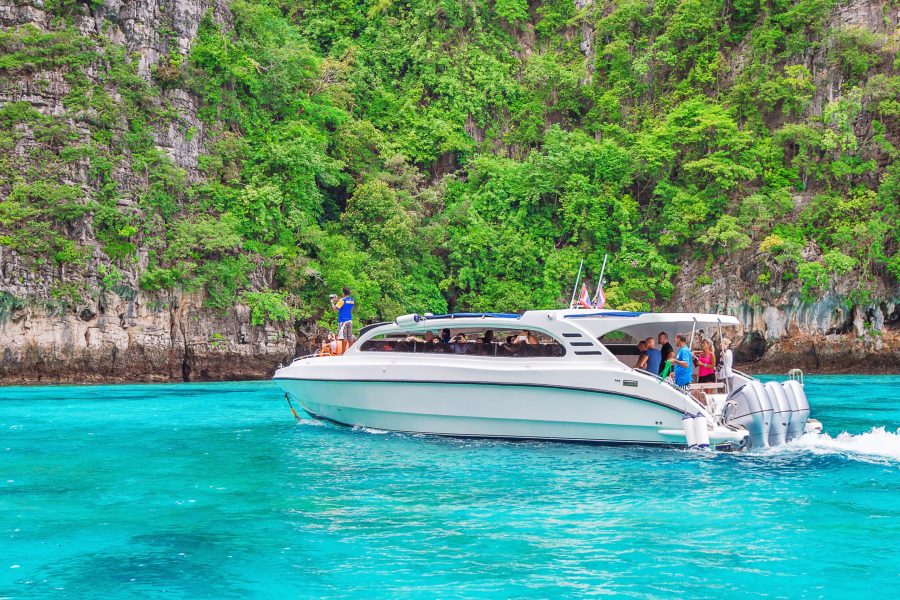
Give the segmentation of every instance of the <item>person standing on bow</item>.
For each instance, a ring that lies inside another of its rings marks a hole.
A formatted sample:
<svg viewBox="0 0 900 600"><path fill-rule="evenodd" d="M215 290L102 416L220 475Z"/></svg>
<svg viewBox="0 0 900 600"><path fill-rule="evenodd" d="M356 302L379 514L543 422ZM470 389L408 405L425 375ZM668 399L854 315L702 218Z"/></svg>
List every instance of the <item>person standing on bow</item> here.
<svg viewBox="0 0 900 600"><path fill-rule="evenodd" d="M331 300L331 305L334 310L338 312L337 345L337 354L343 354L350 346L352 339L352 313L355 306L354 298L350 294L350 287L344 286L342 290L343 296L338 299L336 295L332 295Z"/></svg>

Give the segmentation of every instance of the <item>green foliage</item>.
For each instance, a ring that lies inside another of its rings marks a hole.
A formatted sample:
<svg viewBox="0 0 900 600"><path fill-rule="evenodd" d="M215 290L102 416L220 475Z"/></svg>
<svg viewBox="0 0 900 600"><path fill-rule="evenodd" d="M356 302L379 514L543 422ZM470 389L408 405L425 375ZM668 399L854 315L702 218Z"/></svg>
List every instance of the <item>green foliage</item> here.
<svg viewBox="0 0 900 600"><path fill-rule="evenodd" d="M295 310L286 303L287 297L287 292L262 291L264 292L245 292L241 300L251 308L251 323L256 326L260 326L270 322L282 322L290 320L295 314Z"/></svg>
<svg viewBox="0 0 900 600"><path fill-rule="evenodd" d="M802 298L804 302L812 302L815 298L813 294L814 290L819 290L826 286L829 280L828 273L826 267L818 262L804 262L798 266L798 277L802 285Z"/></svg>
<svg viewBox="0 0 900 600"><path fill-rule="evenodd" d="M802 259L801 254L804 247L804 243L794 238L777 233L773 233L763 239L759 246L760 251L768 254L780 265L792 264L796 265L800 263Z"/></svg>
<svg viewBox="0 0 900 600"><path fill-rule="evenodd" d="M858 83L870 69L878 63L880 59L879 52L885 43L880 36L867 29L859 27L847 27L834 30L831 34L830 63L840 68L843 75L851 83Z"/></svg>
<svg viewBox="0 0 900 600"><path fill-rule="evenodd" d="M494 0L496 14L511 23L516 23L526 20L528 16L528 4L527 0Z"/></svg>
<svg viewBox="0 0 900 600"><path fill-rule="evenodd" d="M68 26L60 30L45 32L31 24L0 32L0 72L11 75L41 71L60 67L73 70L84 68L96 58L96 52L92 41L78 32L74 27Z"/></svg>
<svg viewBox="0 0 900 600"><path fill-rule="evenodd" d="M826 290L830 279L849 280L857 300L868 298L878 277L900 277L900 172L896 165L900 83L887 39L861 28L825 29L836 0L740 0L620 1L577 8L571 0L376 1L322 0L234 0L228 20L205 14L188 56L173 50L152 67L150 82L138 75L134 57L102 35L83 35L73 24L89 12L85 2L47 0L54 25L48 32L29 25L0 32L0 73L10 79L60 72L68 89L62 116L47 116L24 101L0 106L0 244L38 264L83 268L96 250L76 233L91 228L106 259L98 275L101 291L129 295L128 280L151 292L200 291L212 309L247 303L255 324L305 318L332 325L324 297L348 284L357 298L357 322L367 322L413 311L516 310L565 306L571 278L582 256L593 276L609 251L607 298L613 307L645 309L669 298L678 262L709 256L703 284L723 257L758 246L763 270L756 284L766 287L773 277L799 278L806 300ZM187 176L157 144L158 131L177 131L200 144L199 177ZM203 126L195 127L168 104L169 90L181 88L196 94ZM809 69L812 53L827 59L832 87L826 95ZM583 24L594 31L592 61L585 61L578 34ZM88 172L88 185L72 185L71 172ZM61 289L57 302L70 302L76 291Z"/></svg>
<svg viewBox="0 0 900 600"><path fill-rule="evenodd" d="M847 274L855 267L857 263L856 259L846 255L837 250L831 250L823 256L822 261L830 273L837 276L842 276Z"/></svg>
<svg viewBox="0 0 900 600"><path fill-rule="evenodd" d="M61 185L44 181L29 184L21 183L14 185L6 199L0 203L0 243L22 254L36 256L42 261L51 256L58 264L81 263L87 258L88 250L79 246L75 241L66 238L55 226L78 220L91 208L91 203L85 201L81 189L72 185Z"/></svg>
<svg viewBox="0 0 900 600"><path fill-rule="evenodd" d="M751 238L740 227L736 218L730 215L722 215L716 224L709 228L704 239L706 244L718 249L724 253L745 249L749 247L751 243Z"/></svg>
<svg viewBox="0 0 900 600"><path fill-rule="evenodd" d="M7 291L0 291L0 323L4 323L18 310L24 306L24 302Z"/></svg>

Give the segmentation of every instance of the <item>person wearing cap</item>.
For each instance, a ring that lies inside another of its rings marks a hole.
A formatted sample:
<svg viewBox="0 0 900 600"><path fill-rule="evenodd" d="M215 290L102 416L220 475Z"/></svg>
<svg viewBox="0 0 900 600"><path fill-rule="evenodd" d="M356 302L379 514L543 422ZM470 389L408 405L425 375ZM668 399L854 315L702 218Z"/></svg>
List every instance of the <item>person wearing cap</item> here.
<svg viewBox="0 0 900 600"><path fill-rule="evenodd" d="M337 300L336 295L331 297L331 307L338 313L337 350L337 354L342 355L349 347L353 338L352 314L355 307L355 300L350 294L350 287L344 286L342 290L344 296Z"/></svg>

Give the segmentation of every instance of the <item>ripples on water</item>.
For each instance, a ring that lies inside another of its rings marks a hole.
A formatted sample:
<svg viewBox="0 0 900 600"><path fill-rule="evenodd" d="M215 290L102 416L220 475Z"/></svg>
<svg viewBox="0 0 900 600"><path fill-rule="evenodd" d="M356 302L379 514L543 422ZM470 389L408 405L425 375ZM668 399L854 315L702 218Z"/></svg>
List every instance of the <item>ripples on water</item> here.
<svg viewBox="0 0 900 600"><path fill-rule="evenodd" d="M296 423L273 384L253 383L79 387L0 388L0 597L150 597L219 598L364 595L422 597L622 595L641 598L728 597L820 598L847 597L897 597L900 593L900 401L900 377L810 377L807 385L815 416L824 422L826 434L805 437L788 447L743 455L705 454L672 450L444 439L337 428L308 419Z"/></svg>

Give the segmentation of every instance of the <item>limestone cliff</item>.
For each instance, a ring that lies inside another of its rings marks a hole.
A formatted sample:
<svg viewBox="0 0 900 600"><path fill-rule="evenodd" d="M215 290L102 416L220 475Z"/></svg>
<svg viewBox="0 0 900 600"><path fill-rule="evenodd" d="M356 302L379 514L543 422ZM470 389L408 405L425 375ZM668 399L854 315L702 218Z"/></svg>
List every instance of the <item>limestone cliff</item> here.
<svg viewBox="0 0 900 600"><path fill-rule="evenodd" d="M699 263L685 262L676 280L676 292L665 309L731 314L741 320L741 326L728 334L734 338L736 359L742 367L755 372L784 373L793 367L816 373L862 372L869 373L896 373L900 367L900 298L897 289L881 289L880 296L896 300L873 300L865 305L848 306L849 290L837 283L813 301L804 300L799 284L784 284L776 277L771 285L762 288L758 283L760 273L766 269L766 257L748 253L711 268Z"/></svg>
<svg viewBox="0 0 900 600"><path fill-rule="evenodd" d="M183 244L189 253L240 254L241 248L213 227L206 239L165 239L175 227L167 197L191 203L186 187L212 179L235 179L225 157L214 170L203 166L204 157L216 156L239 124L201 117L203 103L184 66L204 18L225 31L233 25L227 0L0 0L0 28L3 34L0 97L0 383L203 380L267 377L279 363L308 350L316 334L318 309L276 320L255 315L237 289L269 289L278 269L291 268L311 280L321 275L300 259L286 267L254 257L246 260L239 275L247 280L238 286L230 272L218 275L215 286L162 285L145 277L153 262L172 244ZM900 284L889 276L874 277L870 292L861 299L838 277L831 277L811 298L756 246L712 262L687 252L680 256L674 295L657 309L724 312L739 317L737 359L757 371L783 371L794 365L814 372L845 371L897 372L900 368ZM883 38L896 53L897 3L880 0L848 0L832 9L827 28L859 28ZM577 43L585 64L581 86L595 81L594 62L602 49L589 16L600 18L616 3L574 0L574 14L560 11L560 24ZM813 44L801 59L811 76L807 114L818 114L840 94L842 72L829 61L827 44ZM853 125L857 136L871 141L878 133L887 145L900 143L897 121L863 115ZM315 91L342 84L348 57L330 57ZM738 43L728 58L731 73L715 85L726 85L752 62L745 43ZM454 153L447 152L429 168L420 168L435 180L458 166ZM440 191L413 197L421 214L438 211ZM410 189L425 187L424 175L409 176L403 165L390 175ZM793 200L795 216L820 189L811 181ZM479 145L489 124L468 119L465 131ZM530 24L514 30L529 43L521 58L531 56L536 29ZM359 140L378 137L361 126L342 135ZM366 151L344 152L342 160L370 161ZM14 225L26 217L40 225L24 234ZM802 249L805 258L816 260L821 252L813 243ZM249 61L240 68L261 72L270 67ZM885 153L872 152L872 163L888 163ZM772 110L770 120L784 120L787 111ZM313 185L336 186L332 178L322 182L312 176ZM531 14L541 13L544 3L531 2ZM444 23L443 9L435 11L436 27ZM213 299L216 286L231 291ZM559 109L547 118L564 122ZM335 206L347 200L336 192ZM384 218L392 226L406 222Z"/></svg>
<svg viewBox="0 0 900 600"><path fill-rule="evenodd" d="M831 277L812 298L804 298L801 284L795 279L788 281L795 273L788 272L763 252L749 250L736 253L712 264L702 264L685 257L676 280L676 292L664 308L721 312L738 317L742 324L735 333L736 358L747 369L759 372L785 372L794 366L812 372L853 372L900 373L900 283L891 278L873 278L874 292L859 300L853 299L854 288L840 277ZM892 3L867 0L849 0L838 5L831 13L826 26L831 31L867 31L888 37L896 35L900 13ZM843 75L828 58L829 44L815 45L805 53L802 61L812 75L813 88L806 114L821 115L826 105L838 97ZM811 185L794 198L793 218L821 190ZM872 137L874 115L861 115L853 127L861 137ZM750 62L745 44L739 44L733 60L733 78ZM823 253L814 243L802 249L804 260L818 260ZM898 122L889 123L891 133L896 139Z"/></svg>
<svg viewBox="0 0 900 600"><path fill-rule="evenodd" d="M198 380L261 378L271 374L278 363L290 359L297 350L297 336L291 323L252 325L250 309L239 304L221 309L204 308L202 290L149 292L140 288L137 275L147 266L147 248L139 249L135 260L118 268L100 248L90 220L78 217L68 223L70 237L93 249L76 269L48 260L36 260L0 243L0 383ZM197 116L197 99L179 86L152 86L152 74L162 61L187 54L203 14L208 11L225 24L229 16L226 4L202 1L111 0L101 3L69 3L66 8L77 31L64 39L65 27L59 23L59 6L52 14L42 1L1 0L0 27L23 36L57 33L44 41L7 41L6 55L25 54L25 65L0 79L0 106L29 106L38 111L30 126L14 126L11 137L13 162L4 167L23 173L36 168L85 194L75 202L86 204L101 184L91 157L60 158L61 147L46 137L49 129L65 137L70 145L88 142L97 132L101 108L77 105L73 98L81 87L97 86L108 93L114 136L128 136L131 118L125 98L129 88L147 84L151 105L143 110L156 116L150 124L151 146L179 170L186 181L198 180L197 162L205 140L205 124ZM152 173L126 159L116 162L109 176L122 192L114 201L117 210L137 209L137 198L151 183ZM114 80L107 71L121 66L108 53L119 46L124 49L141 81ZM72 77L70 60L74 51L86 52L82 78ZM60 45L60 50L45 53L31 44ZM102 147L112 154L126 146L110 143ZM94 45L78 45L87 38Z"/></svg>

